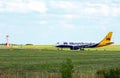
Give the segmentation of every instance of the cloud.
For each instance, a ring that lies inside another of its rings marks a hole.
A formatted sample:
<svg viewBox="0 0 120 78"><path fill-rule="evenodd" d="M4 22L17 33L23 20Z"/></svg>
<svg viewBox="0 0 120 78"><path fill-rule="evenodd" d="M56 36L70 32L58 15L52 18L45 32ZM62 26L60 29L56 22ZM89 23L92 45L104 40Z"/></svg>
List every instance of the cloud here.
<svg viewBox="0 0 120 78"><path fill-rule="evenodd" d="M64 15L59 15L64 18L69 19L77 18L77 15L73 14L62 14Z"/></svg>
<svg viewBox="0 0 120 78"><path fill-rule="evenodd" d="M32 1L34 2L29 2L27 5L27 6L31 11L35 11L38 12L43 13L47 11L47 8L44 2L36 1Z"/></svg>
<svg viewBox="0 0 120 78"><path fill-rule="evenodd" d="M94 3L88 2L84 4L85 7L83 11L84 11L86 15L87 12L88 15L92 15L95 16L93 15L98 16L113 16L109 14L113 13L112 12L112 8L111 10L112 6L109 5L111 4L101 3Z"/></svg>
<svg viewBox="0 0 120 78"><path fill-rule="evenodd" d="M3 11L11 12L23 12L21 13L34 11L36 12L43 13L47 12L47 8L45 3L41 1L33 1L35 0L26 1L26 2L22 0L18 0L20 1L7 1L9 2L1 1L0 4L0 11L1 11L5 12Z"/></svg>
<svg viewBox="0 0 120 78"><path fill-rule="evenodd" d="M57 14L55 15L54 13L53 17L54 16L65 19L70 19L77 18L77 15L73 14Z"/></svg>
<svg viewBox="0 0 120 78"><path fill-rule="evenodd" d="M112 10L111 15L114 16L119 16L120 14L120 7L113 7L111 8Z"/></svg>
<svg viewBox="0 0 120 78"><path fill-rule="evenodd" d="M92 16L90 15L95 16L119 16L120 14L120 5L119 7L120 4L118 3L114 3L114 7L112 1L111 3L109 2L105 2L107 1L96 3L98 2L95 3L94 1L94 3L89 1L89 2L74 1L51 1L51 5L52 9L57 10L55 11L60 10L66 13L70 13L77 14L81 16L83 15L84 16Z"/></svg>
<svg viewBox="0 0 120 78"><path fill-rule="evenodd" d="M93 8L85 8L84 11L87 15L93 15L97 13L97 9Z"/></svg>
<svg viewBox="0 0 120 78"><path fill-rule="evenodd" d="M62 22L58 25L60 26L64 29L69 30L71 30L75 28L76 27L72 24L67 23L63 22Z"/></svg>
<svg viewBox="0 0 120 78"><path fill-rule="evenodd" d="M61 9L71 9L77 7L74 5L75 4L70 1L51 1L50 3L53 8L58 9L58 8Z"/></svg>
<svg viewBox="0 0 120 78"><path fill-rule="evenodd" d="M8 1L0 1L0 12L14 12L27 13L32 12L45 13L49 15L50 15L51 12L53 15L59 13L61 17L62 16L68 19L72 19L77 17L78 16L93 16L91 17L96 16L120 16L120 4L118 3L113 2L113 4L111 0L110 2L108 1L99 2L83 1L84 2L80 1L68 1L58 0L60 1L53 0L49 1L43 0L10 0ZM50 7L47 7L48 6Z"/></svg>
<svg viewBox="0 0 120 78"><path fill-rule="evenodd" d="M88 4L87 8L85 8L85 11L86 13L94 15L94 14L97 15L109 16L110 12L110 8L112 8L106 4L94 4L90 3L92 4ZM86 10L87 10L87 11L86 12Z"/></svg>
<svg viewBox="0 0 120 78"><path fill-rule="evenodd" d="M43 25L48 23L46 22L48 21L42 20L44 21L40 21L39 24Z"/></svg>
<svg viewBox="0 0 120 78"><path fill-rule="evenodd" d="M7 29L7 24L0 22L0 28L2 28L6 27Z"/></svg>
<svg viewBox="0 0 120 78"><path fill-rule="evenodd" d="M103 4L100 6L100 9L101 13L105 16L109 16L110 12L110 8L112 7L107 6L109 5Z"/></svg>
<svg viewBox="0 0 120 78"><path fill-rule="evenodd" d="M9 2L5 3L6 6L5 11L12 12L25 12L27 9L25 3L19 2L21 3L15 2Z"/></svg>

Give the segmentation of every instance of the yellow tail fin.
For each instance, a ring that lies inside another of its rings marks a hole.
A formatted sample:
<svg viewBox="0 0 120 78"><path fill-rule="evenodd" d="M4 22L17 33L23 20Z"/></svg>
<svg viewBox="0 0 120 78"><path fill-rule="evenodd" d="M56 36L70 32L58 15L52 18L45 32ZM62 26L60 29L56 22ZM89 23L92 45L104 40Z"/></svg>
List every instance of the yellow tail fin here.
<svg viewBox="0 0 120 78"><path fill-rule="evenodd" d="M100 47L108 45L113 44L113 42L111 42L112 33L114 32L109 32L105 37L97 46L98 47Z"/></svg>

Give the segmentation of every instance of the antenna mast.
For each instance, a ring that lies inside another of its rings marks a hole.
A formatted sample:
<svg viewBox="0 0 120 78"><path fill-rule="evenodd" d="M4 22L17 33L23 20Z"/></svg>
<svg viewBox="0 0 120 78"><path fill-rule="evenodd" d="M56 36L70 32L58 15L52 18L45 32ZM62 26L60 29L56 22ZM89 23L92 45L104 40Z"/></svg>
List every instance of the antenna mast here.
<svg viewBox="0 0 120 78"><path fill-rule="evenodd" d="M9 41L9 35L6 35L6 46L9 47L10 46Z"/></svg>

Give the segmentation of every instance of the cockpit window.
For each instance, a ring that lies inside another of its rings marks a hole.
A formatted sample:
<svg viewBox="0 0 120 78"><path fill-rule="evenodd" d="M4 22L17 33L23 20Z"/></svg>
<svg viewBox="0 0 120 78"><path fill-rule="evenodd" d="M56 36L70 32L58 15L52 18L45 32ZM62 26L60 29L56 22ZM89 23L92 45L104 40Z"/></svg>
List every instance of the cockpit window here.
<svg viewBox="0 0 120 78"><path fill-rule="evenodd" d="M59 42L56 43L59 44Z"/></svg>

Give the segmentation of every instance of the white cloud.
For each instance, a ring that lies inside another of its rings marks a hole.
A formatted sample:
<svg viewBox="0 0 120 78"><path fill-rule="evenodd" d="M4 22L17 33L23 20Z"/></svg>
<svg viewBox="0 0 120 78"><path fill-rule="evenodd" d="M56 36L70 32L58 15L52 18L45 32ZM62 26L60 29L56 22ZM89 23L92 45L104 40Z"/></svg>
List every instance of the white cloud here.
<svg viewBox="0 0 120 78"><path fill-rule="evenodd" d="M0 28L2 28L6 27L7 29L7 25L5 23L1 23L0 21Z"/></svg>
<svg viewBox="0 0 120 78"><path fill-rule="evenodd" d="M101 13L106 16L109 16L110 12L110 7L108 5L104 4L102 5L101 6Z"/></svg>
<svg viewBox="0 0 120 78"><path fill-rule="evenodd" d="M3 7L3 3L4 2L0 1L0 12L3 12L4 11Z"/></svg>
<svg viewBox="0 0 120 78"><path fill-rule="evenodd" d="M39 16L44 17L54 17L52 18L56 17L54 18L60 18L64 19L69 20L76 18L78 18L78 15L74 14L73 14L67 13L69 14L42 14Z"/></svg>
<svg viewBox="0 0 120 78"><path fill-rule="evenodd" d="M68 19L72 19L77 17L77 15L73 14L65 14L60 16L63 16L61 17Z"/></svg>
<svg viewBox="0 0 120 78"><path fill-rule="evenodd" d="M70 9L75 7L76 6L72 3L71 2L67 2L61 1L60 3L59 1L58 7L65 9Z"/></svg>
<svg viewBox="0 0 120 78"><path fill-rule="evenodd" d="M33 2L29 2L27 5L28 8L32 11L36 11L42 13L46 12L47 10L46 6L44 2L34 1Z"/></svg>
<svg viewBox="0 0 120 78"><path fill-rule="evenodd" d="M112 10L111 15L114 16L119 16L120 14L120 7L113 7L111 8Z"/></svg>
<svg viewBox="0 0 120 78"><path fill-rule="evenodd" d="M59 10L61 10L70 11L68 12L72 11L76 10L76 11L80 8L80 4L81 4L79 1L78 3L75 1L76 2L72 1L50 1L50 5L52 9ZM77 4L79 3L79 5Z"/></svg>
<svg viewBox="0 0 120 78"><path fill-rule="evenodd" d="M62 23L59 24L59 26L60 26L64 29L71 30L75 28L76 27L72 24L62 22Z"/></svg>
<svg viewBox="0 0 120 78"><path fill-rule="evenodd" d="M84 17L84 15L87 16L92 16L90 15L95 16L93 15L97 16L95 15L100 16L116 16L114 15L118 16L119 14L120 9L119 11L120 6L119 5L118 7L119 3L114 3L114 5L113 7L113 3L103 2L99 3L101 2L97 3L89 2L73 1L51 1L51 5L53 9L58 10L64 10L64 12L69 13L77 14L81 16L83 15ZM117 6L117 8L115 7L114 6Z"/></svg>
<svg viewBox="0 0 120 78"><path fill-rule="evenodd" d="M71 19L77 18L77 15L73 14L53 14L55 15L51 15L53 16L65 19L69 20L68 19L72 20Z"/></svg>
<svg viewBox="0 0 120 78"><path fill-rule="evenodd" d="M58 1L52 0L53 1L37 0L15 0L17 1L13 0L10 0L6 2L4 1L0 1L0 12L5 12L3 11L12 12L19 12L23 13L32 12L45 13L49 10L49 12L53 12L53 11L55 12L60 11L59 13L60 13L59 15L65 18L70 19L76 18L78 16L97 16L95 15L100 16L119 16L120 14L120 8L119 3L113 3L104 1L102 4L102 2L96 3L98 2L94 2L94 3L89 1L85 2L77 1L61 1L63 0ZM49 7L46 6L48 5ZM54 14L56 13L52 13Z"/></svg>
<svg viewBox="0 0 120 78"><path fill-rule="evenodd" d="M96 14L97 13L97 9L95 8L85 8L84 11L86 14L91 15Z"/></svg>
<svg viewBox="0 0 120 78"><path fill-rule="evenodd" d="M100 16L98 15L102 16L100 15L105 16L109 16L110 12L110 8L112 7L108 6L108 4L102 3L92 3L88 2L83 5L87 7L83 10L85 10L85 14L86 13L89 15L97 15Z"/></svg>
<svg viewBox="0 0 120 78"><path fill-rule="evenodd" d="M7 1L9 2L2 1L0 2L0 6L2 3L2 7L0 7L1 12L2 11L13 12L24 12L22 13L26 12L35 11L36 12L43 13L47 12L47 8L45 3L41 1L33 1L35 0L26 1L26 2L22 0L18 0L20 1ZM3 7L4 7L4 8L3 9Z"/></svg>
<svg viewBox="0 0 120 78"><path fill-rule="evenodd" d="M39 24L43 25L48 23L46 22L48 21L42 20L44 21L40 21Z"/></svg>
<svg viewBox="0 0 120 78"><path fill-rule="evenodd" d="M14 12L25 12L27 9L25 3L19 2L21 3L13 2L8 2L4 5L6 5L5 11Z"/></svg>
<svg viewBox="0 0 120 78"><path fill-rule="evenodd" d="M4 5L2 5L3 3L1 0L0 2L0 7Z"/></svg>

